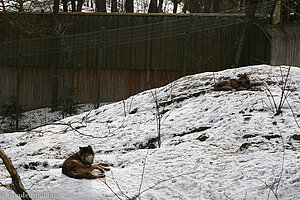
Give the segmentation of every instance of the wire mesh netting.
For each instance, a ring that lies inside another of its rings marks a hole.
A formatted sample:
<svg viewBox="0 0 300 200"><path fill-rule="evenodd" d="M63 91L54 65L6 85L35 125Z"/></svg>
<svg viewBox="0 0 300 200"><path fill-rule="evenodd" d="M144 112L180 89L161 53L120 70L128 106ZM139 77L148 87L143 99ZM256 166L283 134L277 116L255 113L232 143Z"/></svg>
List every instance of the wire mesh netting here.
<svg viewBox="0 0 300 200"><path fill-rule="evenodd" d="M0 100L4 101L11 95L18 93L22 102L29 109L57 104L67 89L74 89L77 102L85 103L95 103L120 100L146 89L161 86L180 77L185 74L207 71L215 71L230 67L235 51L236 45L244 25L251 20L246 14L246 9L239 8L239 13L226 12L206 15L196 14L177 16L147 15L131 16L113 15L96 16L82 15L63 15L55 28L61 30L65 23L69 23L68 18L72 23L68 24L69 32L53 30L44 27L51 21L51 15L44 15L32 16L24 20L25 27L29 26L31 35L18 36L19 32L14 30L10 26L10 32L6 30L6 36L0 31L0 37L5 38L0 43L0 79L3 83L0 87ZM271 3L266 2L262 10L254 7L247 7L248 13L250 9L257 10L255 21L252 25L248 38L247 47L245 51L242 64L254 64L258 62L268 62L269 42L261 27L270 21L267 9ZM35 22L42 30L31 30ZM46 30L50 33L43 33L41 38L35 34ZM17 33L10 36L9 33ZM112 24L111 19L115 19Z"/></svg>
<svg viewBox="0 0 300 200"><path fill-rule="evenodd" d="M5 41L0 43L0 62L4 65L17 65L21 56L23 66L49 66L50 60L55 59L55 64L59 67L79 67L94 68L103 61L94 61L100 58L99 53L103 54L106 61L103 66L109 68L123 68L121 67L134 68L138 66L128 66L133 63L143 63L137 59L144 58L153 51L158 51L165 56L169 56L171 60L173 56L178 56L178 52L183 55L186 48L186 40L188 33L193 35L191 46L196 43L195 38L200 38L206 34L213 34L217 31L226 32L226 28L232 28L238 31L235 25L241 25L251 20L245 16L245 12L254 9L258 12L260 22L269 18L262 13L268 13L272 6L272 1L257 5L239 8L239 14L230 15L225 13L233 12L233 10L228 10L218 15L207 17L200 17L196 15L192 15L178 19L147 24L122 28L106 29L104 28L98 31L69 35L64 35L53 37L33 38L27 39L27 38L11 41ZM133 59L138 60L128 63L122 63L117 60L128 60L128 58L118 58L120 57L128 57L128 51L134 54L142 52L146 55L129 55ZM110 67L109 64L115 64ZM225 40L228 39L223 36Z"/></svg>

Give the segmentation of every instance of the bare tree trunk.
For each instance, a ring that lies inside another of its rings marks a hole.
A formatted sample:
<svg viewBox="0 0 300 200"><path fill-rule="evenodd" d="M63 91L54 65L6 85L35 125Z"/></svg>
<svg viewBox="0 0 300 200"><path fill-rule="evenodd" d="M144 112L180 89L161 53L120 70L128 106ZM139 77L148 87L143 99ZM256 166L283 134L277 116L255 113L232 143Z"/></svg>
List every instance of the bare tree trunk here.
<svg viewBox="0 0 300 200"><path fill-rule="evenodd" d="M117 7L117 0L111 0L111 12L118 12Z"/></svg>
<svg viewBox="0 0 300 200"><path fill-rule="evenodd" d="M63 6L63 12L68 12L68 8L67 4L68 0L62 0Z"/></svg>
<svg viewBox="0 0 300 200"><path fill-rule="evenodd" d="M249 34L250 28L251 25L255 18L255 14L257 7L257 0L247 0L246 3L248 7L247 7L245 19L246 21L243 28L239 39L237 44L236 53L234 59L232 68L233 67L239 67L241 61L242 55L245 49L246 39Z"/></svg>
<svg viewBox="0 0 300 200"><path fill-rule="evenodd" d="M76 12L76 5L75 0L71 0L71 2L72 12Z"/></svg>
<svg viewBox="0 0 300 200"><path fill-rule="evenodd" d="M133 0L126 0L125 3L125 9L126 13L133 13L134 11L134 9Z"/></svg>
<svg viewBox="0 0 300 200"><path fill-rule="evenodd" d="M18 10L19 12L23 12L24 10L24 4L23 6L24 2L23 0L18 0L19 6Z"/></svg>
<svg viewBox="0 0 300 200"><path fill-rule="evenodd" d="M53 12L56 13L60 12L59 11L59 0L54 0Z"/></svg>
<svg viewBox="0 0 300 200"><path fill-rule="evenodd" d="M83 1L85 0L78 0L77 8L77 12L81 12L82 11Z"/></svg>
<svg viewBox="0 0 300 200"><path fill-rule="evenodd" d="M107 12L106 7L106 0L95 0L96 6L96 11L99 12Z"/></svg>
<svg viewBox="0 0 300 200"><path fill-rule="evenodd" d="M160 13L162 13L162 10L163 0L159 0L158 11Z"/></svg>
<svg viewBox="0 0 300 200"><path fill-rule="evenodd" d="M274 7L274 12L273 10L271 17L272 15L272 24L276 24L280 23L281 19L281 12L282 14L281 7L281 1L279 0L277 0Z"/></svg>
<svg viewBox="0 0 300 200"><path fill-rule="evenodd" d="M178 0L174 0L173 3L173 13L177 13L178 5L179 4Z"/></svg>
<svg viewBox="0 0 300 200"><path fill-rule="evenodd" d="M10 175L12 180L12 184L6 185L3 186L11 189L18 195L19 195L22 200L31 200L30 196L29 196L24 187L22 183L19 175L13 165L11 161L2 149L0 146L0 156L6 168Z"/></svg>
<svg viewBox="0 0 300 200"><path fill-rule="evenodd" d="M148 13L158 13L157 0L151 0L150 3L148 11Z"/></svg>

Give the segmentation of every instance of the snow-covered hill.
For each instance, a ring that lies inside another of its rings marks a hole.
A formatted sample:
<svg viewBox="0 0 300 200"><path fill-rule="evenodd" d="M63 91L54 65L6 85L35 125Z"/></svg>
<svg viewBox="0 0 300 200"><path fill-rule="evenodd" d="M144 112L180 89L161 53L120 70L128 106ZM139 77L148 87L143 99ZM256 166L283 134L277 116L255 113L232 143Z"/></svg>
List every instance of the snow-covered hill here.
<svg viewBox="0 0 300 200"><path fill-rule="evenodd" d="M49 125L27 132L1 134L0 145L9 156L17 169L27 190L34 199L80 200L85 199L129 199L141 193L140 200L168 200L183 199L187 200L218 199L300 199L300 130L295 120L300 124L300 68L292 67L287 89L293 91L288 100L292 109L285 103L282 115L275 115L268 109L270 102L260 83L264 79L278 103L281 93L279 86L282 71L286 73L287 67L278 67L259 65L227 70L214 73L209 72L184 77L161 88L146 91L122 101L104 106L98 109L65 119L54 125ZM79 146L91 145L96 152L95 163L109 163L112 171L106 172L106 178L94 180L79 180L69 178L61 173L61 166L65 158L77 151ZM214 77L216 81L226 78L236 78L239 73L247 73L256 86L247 91L213 91ZM161 129L162 148L157 148L156 102L154 96L160 106L159 110L163 113ZM9 175L6 171L4 165L0 162L0 183L6 184L11 182ZM13 192L0 187L0 199L19 199Z"/></svg>

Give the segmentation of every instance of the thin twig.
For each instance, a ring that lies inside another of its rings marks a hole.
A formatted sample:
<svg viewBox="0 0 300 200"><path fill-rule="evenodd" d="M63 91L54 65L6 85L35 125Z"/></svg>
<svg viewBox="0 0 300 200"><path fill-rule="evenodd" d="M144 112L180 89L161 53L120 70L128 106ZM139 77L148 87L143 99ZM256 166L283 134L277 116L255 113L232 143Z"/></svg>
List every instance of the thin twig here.
<svg viewBox="0 0 300 200"><path fill-rule="evenodd" d="M277 200L278 200L277 194L275 192L272 186L274 186L274 182L271 187L270 185L269 185L264 181L256 177L253 177L263 183L266 187L270 189L270 190L273 194Z"/></svg>
<svg viewBox="0 0 300 200"><path fill-rule="evenodd" d="M134 99L132 95L131 99L128 111L128 113L130 113L133 102L133 98Z"/></svg>
<svg viewBox="0 0 300 200"><path fill-rule="evenodd" d="M125 100L121 101L123 102L123 107L125 118L126 116L126 109Z"/></svg>
<svg viewBox="0 0 300 200"><path fill-rule="evenodd" d="M128 199L130 199L130 197L129 197L123 192L118 183L115 179L113 175L113 173L111 170L111 174L113 182L114 182L121 193L122 194Z"/></svg>
<svg viewBox="0 0 300 200"><path fill-rule="evenodd" d="M99 180L106 185L113 194L120 200L122 200L121 196L120 198L119 196L106 182L105 180L99 179L97 180Z"/></svg>
<svg viewBox="0 0 300 200"><path fill-rule="evenodd" d="M282 67L280 67L281 77L282 78L281 95L280 101L278 106L279 106L276 114L279 114L281 111L283 105L286 99L285 97L287 96L285 94L288 80L291 68L292 67L289 67L287 72L285 76L284 75L282 69Z"/></svg>
<svg viewBox="0 0 300 200"><path fill-rule="evenodd" d="M277 182L277 185L275 191L276 195L278 195L278 190L283 174L285 159L285 149L283 137L281 132L280 131L279 127L277 126L278 129L280 133L282 144L283 151L282 154L282 162L280 174L279 179Z"/></svg>
<svg viewBox="0 0 300 200"><path fill-rule="evenodd" d="M270 103L270 107L271 105L272 109L275 109L275 111L273 110L275 113L277 110L277 105L273 94L270 90L270 89L266 83L259 77L258 77L262 82L264 86L265 90L263 91L265 92Z"/></svg>
<svg viewBox="0 0 300 200"><path fill-rule="evenodd" d="M144 159L143 167L142 172L141 180L138 192L138 196L141 196L139 195L141 192L142 185L143 183L145 170L147 158L148 156L148 148L146 154L146 155Z"/></svg>
<svg viewBox="0 0 300 200"><path fill-rule="evenodd" d="M161 145L161 112L160 114L158 99L156 90L155 88L155 92L154 94L151 90L151 93L155 103L155 117L157 129L157 134L158 146L160 149Z"/></svg>
<svg viewBox="0 0 300 200"><path fill-rule="evenodd" d="M296 118L296 115L293 110L289 102L288 103L288 99L286 100L289 107L291 111L296 124L297 124L297 125L300 129L300 126Z"/></svg>

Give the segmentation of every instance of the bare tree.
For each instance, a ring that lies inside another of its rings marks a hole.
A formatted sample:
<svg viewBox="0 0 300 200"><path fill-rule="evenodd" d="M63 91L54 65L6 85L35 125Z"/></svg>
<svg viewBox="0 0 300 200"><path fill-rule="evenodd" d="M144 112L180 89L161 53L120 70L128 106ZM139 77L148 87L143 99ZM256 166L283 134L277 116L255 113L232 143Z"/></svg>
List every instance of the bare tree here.
<svg viewBox="0 0 300 200"><path fill-rule="evenodd" d="M72 12L81 12L82 10L82 8L84 0L67 0L62 0L63 6L63 10L64 12L68 12L68 5L67 5L69 1L71 1L71 6ZM54 13L56 8L57 10L58 8L56 4L60 5L59 4L59 0L54 0ZM76 5L76 1L77 1L77 7ZM57 1L58 3L55 2Z"/></svg>
<svg viewBox="0 0 300 200"><path fill-rule="evenodd" d="M84 0L78 0L77 8L77 12L81 12L82 10L82 8Z"/></svg>
<svg viewBox="0 0 300 200"><path fill-rule="evenodd" d="M25 4L24 0L18 0L19 5L18 10L19 12L23 12L24 10L24 2Z"/></svg>
<svg viewBox="0 0 300 200"><path fill-rule="evenodd" d="M111 12L118 12L117 7L117 0L111 0Z"/></svg>
<svg viewBox="0 0 300 200"><path fill-rule="evenodd" d="M64 12L68 12L68 5L67 7L68 0L62 0L63 6L63 10Z"/></svg>
<svg viewBox="0 0 300 200"><path fill-rule="evenodd" d="M177 13L178 5L180 2L180 0L172 0L173 4L173 13Z"/></svg>
<svg viewBox="0 0 300 200"><path fill-rule="evenodd" d="M53 11L54 13L58 13L59 11L59 0L54 0Z"/></svg>
<svg viewBox="0 0 300 200"><path fill-rule="evenodd" d="M19 175L13 165L11 161L4 151L0 147L0 156L2 160L6 167L6 168L10 175L12 180L12 183L7 185L3 185L1 184L0 186L5 187L9 189L11 189L23 200L31 200L30 196L29 196L24 187L22 183Z"/></svg>
<svg viewBox="0 0 300 200"><path fill-rule="evenodd" d="M162 13L162 9L163 1L165 0L159 0L158 8L158 12L161 13Z"/></svg>
<svg viewBox="0 0 300 200"><path fill-rule="evenodd" d="M232 67L239 67L241 61L242 55L245 49L246 39L250 31L250 27L255 18L255 14L257 7L257 0L247 0L246 2L247 4L245 20L245 23L242 29L242 31L238 40L237 43L236 51Z"/></svg>
<svg viewBox="0 0 300 200"><path fill-rule="evenodd" d="M126 13L133 13L134 11L134 9L133 0L125 0L125 9Z"/></svg>
<svg viewBox="0 0 300 200"><path fill-rule="evenodd" d="M150 3L148 11L148 13L158 13L158 11L157 0L151 0Z"/></svg>
<svg viewBox="0 0 300 200"><path fill-rule="evenodd" d="M76 12L76 0L71 0L71 2L72 12Z"/></svg>
<svg viewBox="0 0 300 200"><path fill-rule="evenodd" d="M106 7L106 0L95 0L96 6L96 12L107 12Z"/></svg>

